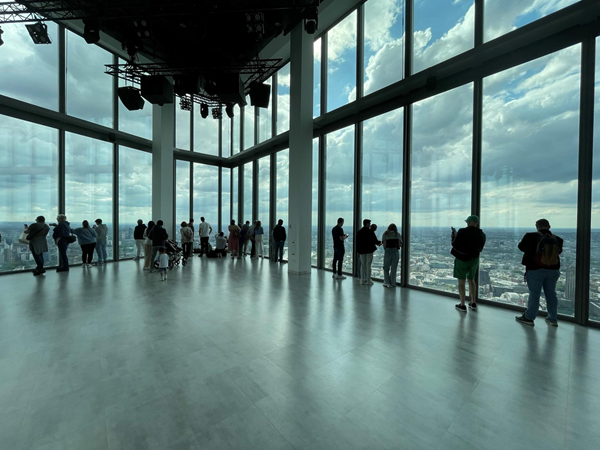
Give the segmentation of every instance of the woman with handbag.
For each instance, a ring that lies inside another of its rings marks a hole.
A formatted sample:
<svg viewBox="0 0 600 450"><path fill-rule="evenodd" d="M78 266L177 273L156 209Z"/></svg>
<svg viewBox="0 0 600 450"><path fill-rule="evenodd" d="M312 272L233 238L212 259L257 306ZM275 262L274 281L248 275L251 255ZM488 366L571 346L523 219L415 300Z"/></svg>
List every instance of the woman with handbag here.
<svg viewBox="0 0 600 450"><path fill-rule="evenodd" d="M98 235L96 231L89 226L89 222L85 219L82 223L82 227L77 228L73 230L73 234L77 236L82 252L82 267L92 267L92 262L94 250L96 246L96 239Z"/></svg>
<svg viewBox="0 0 600 450"><path fill-rule="evenodd" d="M60 258L57 272L64 272L69 271L69 266L67 254L68 245L76 241L76 237L72 235L70 224L67 220L67 216L63 214L59 214L56 218L58 223L50 224L50 225L55 227L53 234L53 238L58 248Z"/></svg>
<svg viewBox="0 0 600 450"><path fill-rule="evenodd" d="M50 228L45 222L45 216L38 216L35 223L32 224L25 230L26 238L29 242L29 247L36 264L36 268L33 272L33 275L36 276L45 273L43 253L48 252L48 248L46 236L48 235Z"/></svg>

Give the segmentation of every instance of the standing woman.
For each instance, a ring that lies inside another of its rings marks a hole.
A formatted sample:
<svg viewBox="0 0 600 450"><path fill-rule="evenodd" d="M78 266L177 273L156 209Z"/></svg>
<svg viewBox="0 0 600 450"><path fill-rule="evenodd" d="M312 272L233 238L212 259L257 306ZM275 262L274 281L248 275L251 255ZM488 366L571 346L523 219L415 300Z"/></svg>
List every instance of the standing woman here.
<svg viewBox="0 0 600 450"><path fill-rule="evenodd" d="M95 230L89 226L89 222L85 219L82 223L82 227L77 228L72 231L76 235L82 251L82 267L92 267L92 263L93 255L96 243L97 234Z"/></svg>
<svg viewBox="0 0 600 450"><path fill-rule="evenodd" d="M397 270L399 259L399 250L402 245L402 238L398 231L397 226L393 223L389 225L387 230L382 234L382 241L384 249L384 264L383 268L384 272L384 287L396 287Z"/></svg>
<svg viewBox="0 0 600 450"><path fill-rule="evenodd" d="M264 230L260 220L256 222L254 232L254 236L256 247L253 258L257 258L260 251L260 257L263 258L264 256L264 247L263 242Z"/></svg>
<svg viewBox="0 0 600 450"><path fill-rule="evenodd" d="M30 225L25 232L27 235L26 237L29 242L29 247L34 259L36 263L36 269L33 271L33 275L36 276L45 273L43 253L48 251L47 238L50 228L45 222L45 216L38 216L35 223Z"/></svg>
<svg viewBox="0 0 600 450"><path fill-rule="evenodd" d="M152 244L152 240L148 236L155 224L153 221L149 221L146 229L144 230L143 237L145 239L144 244L144 265L143 270L149 271L151 268Z"/></svg>
<svg viewBox="0 0 600 450"><path fill-rule="evenodd" d="M180 232L181 236L181 241L183 252L184 258L188 258L191 253L191 248L193 241L193 231L184 220L181 224Z"/></svg>
<svg viewBox="0 0 600 450"><path fill-rule="evenodd" d="M228 228L229 232L228 248L231 253L232 260L236 255L240 259L241 257L239 253L240 249L240 239L241 229L235 224L235 220L231 220L231 224Z"/></svg>

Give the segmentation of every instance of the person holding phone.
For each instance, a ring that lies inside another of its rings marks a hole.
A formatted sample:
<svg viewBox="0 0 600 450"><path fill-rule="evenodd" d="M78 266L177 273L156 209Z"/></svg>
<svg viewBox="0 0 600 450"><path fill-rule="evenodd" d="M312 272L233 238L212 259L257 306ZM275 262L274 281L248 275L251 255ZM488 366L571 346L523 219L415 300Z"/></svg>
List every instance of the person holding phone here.
<svg viewBox="0 0 600 450"><path fill-rule="evenodd" d="M332 278L340 280L347 279L342 273L343 260L345 253L345 248L344 241L349 237L348 234L345 234L343 228L344 222L344 218L339 217L337 221L337 225L332 229L333 245L334 254L333 261L333 274Z"/></svg>
<svg viewBox="0 0 600 450"><path fill-rule="evenodd" d="M477 311L477 289L476 278L479 266L479 256L485 245L486 241L486 235L479 227L479 217L471 214L465 221L468 226L457 231L454 227L451 227L452 245L451 254L455 257L453 277L458 279L458 288L460 300L460 304L455 305L456 309L462 312L466 312L467 308L465 304L466 291L465 280L467 280L469 285L470 301L470 310Z"/></svg>

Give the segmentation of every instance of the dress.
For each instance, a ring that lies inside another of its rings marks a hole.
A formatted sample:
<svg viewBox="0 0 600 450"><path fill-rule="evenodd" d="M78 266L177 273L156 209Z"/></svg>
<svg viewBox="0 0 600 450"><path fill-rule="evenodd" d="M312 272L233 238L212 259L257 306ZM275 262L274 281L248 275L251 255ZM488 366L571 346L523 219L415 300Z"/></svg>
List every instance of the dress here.
<svg viewBox="0 0 600 450"><path fill-rule="evenodd" d="M239 252L240 236L241 232L240 228L235 225L231 225L228 227L229 233L228 248L230 252ZM239 234L235 235L234 231L237 230Z"/></svg>

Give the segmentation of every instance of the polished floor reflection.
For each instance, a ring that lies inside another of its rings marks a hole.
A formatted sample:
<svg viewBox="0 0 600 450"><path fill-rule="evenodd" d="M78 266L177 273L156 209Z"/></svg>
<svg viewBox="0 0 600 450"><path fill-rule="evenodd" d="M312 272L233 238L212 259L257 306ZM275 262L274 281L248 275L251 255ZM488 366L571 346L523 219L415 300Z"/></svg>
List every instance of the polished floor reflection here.
<svg viewBox="0 0 600 450"><path fill-rule="evenodd" d="M47 273L44 278L23 274L0 276L0 446L3 450L226 449L600 449L600 331L565 323L554 329L539 319L534 329L515 322L513 312L483 305L478 312L459 313L448 298L407 290L386 290L378 283L371 287L362 286L355 280L333 281L329 272L313 271L312 276L288 276L286 267L264 261L195 258L187 268L172 270L166 283L156 274L144 273L138 263L130 261L86 269L75 267L67 274Z"/></svg>

